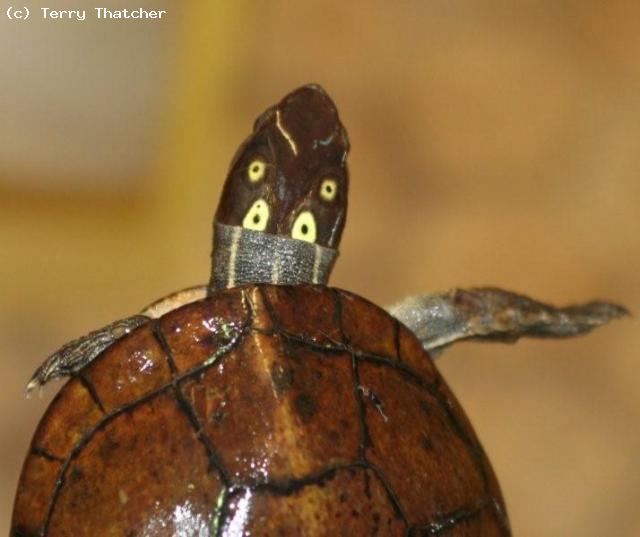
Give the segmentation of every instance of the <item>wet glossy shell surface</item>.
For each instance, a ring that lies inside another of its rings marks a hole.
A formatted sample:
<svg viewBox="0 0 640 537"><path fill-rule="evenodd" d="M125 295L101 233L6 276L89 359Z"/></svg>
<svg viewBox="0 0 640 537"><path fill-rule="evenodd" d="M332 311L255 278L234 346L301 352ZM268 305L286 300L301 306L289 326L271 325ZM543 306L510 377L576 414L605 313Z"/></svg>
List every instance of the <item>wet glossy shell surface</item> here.
<svg viewBox="0 0 640 537"><path fill-rule="evenodd" d="M173 311L119 340L63 387L38 426L19 481L12 524L12 536L87 536L394 535L509 536L502 498L493 471L462 409L413 334L378 307L350 293L324 287L259 285L227 290Z"/></svg>

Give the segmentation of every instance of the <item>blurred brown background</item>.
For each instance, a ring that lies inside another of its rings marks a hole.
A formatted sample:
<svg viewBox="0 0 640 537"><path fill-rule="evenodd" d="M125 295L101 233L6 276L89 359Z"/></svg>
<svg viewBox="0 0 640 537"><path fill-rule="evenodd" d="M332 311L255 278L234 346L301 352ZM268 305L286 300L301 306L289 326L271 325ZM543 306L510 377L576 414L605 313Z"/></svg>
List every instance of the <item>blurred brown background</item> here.
<svg viewBox="0 0 640 537"><path fill-rule="evenodd" d="M333 283L384 304L411 293L491 283L560 304L597 298L616 300L640 313L640 3L633 1L420 1L353 3L338 2L169 2L107 2L112 7L168 9L168 16L156 22L62 21L0 21L0 78L0 405L0 534L8 525L16 481L32 432L57 386L47 387L43 398L24 399L23 386L36 366L61 343L136 310L169 291L206 280L208 274L210 221L230 158L259 112L302 82L321 82L338 103L352 140L350 216ZM580 339L562 342L526 341L514 346L461 344L437 362L474 423L502 483L516 536L640 536L640 404L637 320L629 318ZM59 0L29 7L78 8L73 3Z"/></svg>

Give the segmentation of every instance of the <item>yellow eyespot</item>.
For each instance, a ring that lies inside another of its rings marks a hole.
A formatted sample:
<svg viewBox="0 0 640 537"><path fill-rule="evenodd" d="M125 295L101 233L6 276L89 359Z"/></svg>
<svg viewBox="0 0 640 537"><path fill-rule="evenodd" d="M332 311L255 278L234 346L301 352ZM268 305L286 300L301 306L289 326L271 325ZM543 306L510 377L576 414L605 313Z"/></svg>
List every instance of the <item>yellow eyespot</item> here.
<svg viewBox="0 0 640 537"><path fill-rule="evenodd" d="M249 165L247 169L247 176L250 182L255 182L260 181L264 177L266 170L266 164L263 160L259 159L254 159Z"/></svg>
<svg viewBox="0 0 640 537"><path fill-rule="evenodd" d="M291 233L292 238L309 242L315 243L316 239L316 223L313 214L309 211L302 211L297 217L293 225Z"/></svg>
<svg viewBox="0 0 640 537"><path fill-rule="evenodd" d="M323 200L327 201L331 201L336 198L338 188L337 183L334 179L326 179L322 181L320 188L320 195Z"/></svg>
<svg viewBox="0 0 640 537"><path fill-rule="evenodd" d="M269 208L267 202L261 198L254 202L246 214L241 225L245 228L258 231L265 231L269 217Z"/></svg>

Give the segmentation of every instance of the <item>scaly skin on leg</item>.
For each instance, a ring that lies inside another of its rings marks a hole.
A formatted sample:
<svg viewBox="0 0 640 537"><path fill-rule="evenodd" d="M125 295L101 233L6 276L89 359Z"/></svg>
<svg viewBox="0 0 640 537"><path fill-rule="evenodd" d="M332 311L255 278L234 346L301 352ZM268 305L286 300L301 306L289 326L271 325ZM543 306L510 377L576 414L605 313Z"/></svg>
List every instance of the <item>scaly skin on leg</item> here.
<svg viewBox="0 0 640 537"><path fill-rule="evenodd" d="M151 319L144 315L135 315L112 323L64 345L49 357L45 361L36 371L28 383L26 389L27 393L55 378L72 375L94 360L98 355L117 340Z"/></svg>
<svg viewBox="0 0 640 537"><path fill-rule="evenodd" d="M468 339L491 341L514 342L521 337L554 338L571 337L586 333L595 328L629 313L624 307L606 302L592 302L560 308L539 302L522 295L496 288L454 289L448 292L410 297L387 308L388 312L414 332L425 348L432 356L439 354L443 348L459 340Z"/></svg>
<svg viewBox="0 0 640 537"><path fill-rule="evenodd" d="M206 286L197 286L180 291L167 296L155 302L147 307L139 314L119 320L64 345L49 357L45 361L36 371L28 383L26 389L27 393L31 392L34 388L42 386L52 379L71 375L77 372L90 363L101 353L116 341L151 319L157 318L172 310L206 296Z"/></svg>

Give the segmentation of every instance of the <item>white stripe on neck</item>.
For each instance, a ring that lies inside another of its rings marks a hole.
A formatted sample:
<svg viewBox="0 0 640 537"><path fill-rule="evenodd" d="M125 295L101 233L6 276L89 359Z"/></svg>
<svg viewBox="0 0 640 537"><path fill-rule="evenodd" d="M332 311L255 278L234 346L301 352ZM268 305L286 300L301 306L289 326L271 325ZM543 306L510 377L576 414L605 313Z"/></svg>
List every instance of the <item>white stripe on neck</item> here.
<svg viewBox="0 0 640 537"><path fill-rule="evenodd" d="M276 254L273 267L272 275L272 279L271 283L276 284L280 283L279 282L280 276L280 256Z"/></svg>
<svg viewBox="0 0 640 537"><path fill-rule="evenodd" d="M227 288L232 288L235 284L235 268L237 253L239 242L241 236L242 228L240 227L235 227L232 232L232 240L230 248L228 273Z"/></svg>
<svg viewBox="0 0 640 537"><path fill-rule="evenodd" d="M320 264L322 257L322 250L316 243L315 245L314 258L314 262L312 280L312 284L319 284L319 274Z"/></svg>

